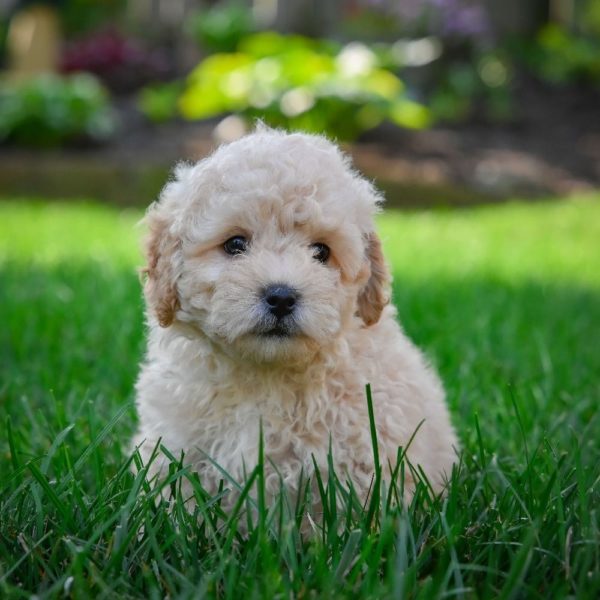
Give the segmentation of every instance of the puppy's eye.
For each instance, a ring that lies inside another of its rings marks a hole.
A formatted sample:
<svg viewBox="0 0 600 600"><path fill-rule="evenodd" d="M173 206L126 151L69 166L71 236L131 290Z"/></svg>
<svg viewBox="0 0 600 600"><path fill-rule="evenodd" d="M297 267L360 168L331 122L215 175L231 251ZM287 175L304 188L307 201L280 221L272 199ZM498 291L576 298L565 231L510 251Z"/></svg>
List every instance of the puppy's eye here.
<svg viewBox="0 0 600 600"><path fill-rule="evenodd" d="M248 248L248 240L243 236L235 236L228 239L223 245L225 252L231 255L236 255L241 254L246 252Z"/></svg>
<svg viewBox="0 0 600 600"><path fill-rule="evenodd" d="M330 248L326 244L320 243L311 244L311 248L313 252L313 257L317 260L322 263L326 263L330 255Z"/></svg>

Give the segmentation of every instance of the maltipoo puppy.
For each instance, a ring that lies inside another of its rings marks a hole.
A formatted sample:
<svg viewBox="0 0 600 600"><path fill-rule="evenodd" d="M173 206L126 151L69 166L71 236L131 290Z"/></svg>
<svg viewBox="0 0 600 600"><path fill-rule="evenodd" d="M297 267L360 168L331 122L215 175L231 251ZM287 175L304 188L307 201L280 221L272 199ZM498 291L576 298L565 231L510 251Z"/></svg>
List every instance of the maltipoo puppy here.
<svg viewBox="0 0 600 600"><path fill-rule="evenodd" d="M354 171L337 147L322 137L276 131L262 127L192 166L179 166L146 217L149 230L145 291L149 332L148 349L137 384L139 431L134 441L146 461L159 442L196 471L206 489L216 490L224 476L214 463L241 481L257 462L261 422L264 445L267 492L295 491L301 475L310 476L316 464L326 478L330 447L336 472L341 481L351 480L356 491L365 498L373 481L374 465L365 387L371 384L380 459L385 474L396 464L400 446L413 466L422 468L435 492L441 490L455 460L457 444L440 381L419 350L403 334L390 299L390 276L372 218L382 199L371 184ZM410 469L406 469L405 490L409 496L416 485ZM159 474L165 459L161 454L151 465L151 473Z"/></svg>

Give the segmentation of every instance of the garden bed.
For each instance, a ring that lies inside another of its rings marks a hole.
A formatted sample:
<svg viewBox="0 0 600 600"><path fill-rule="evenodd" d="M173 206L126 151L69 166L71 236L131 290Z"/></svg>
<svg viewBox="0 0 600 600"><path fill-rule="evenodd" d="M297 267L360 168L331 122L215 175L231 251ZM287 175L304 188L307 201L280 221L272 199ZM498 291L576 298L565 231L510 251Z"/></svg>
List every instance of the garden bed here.
<svg viewBox="0 0 600 600"><path fill-rule="evenodd" d="M537 197L568 194L600 186L600 94L584 90L551 88L530 82L519 91L515 118L510 124L473 122L448 126L439 125L427 130L413 131L385 125L364 135L358 143L346 146L358 168L374 179L385 192L390 204L396 206L468 205L496 201L515 196ZM123 102L117 107L120 123L119 134L113 142L102 146L46 151L25 150L7 147L0 148L0 188L4 194L56 197L91 197L126 205L144 205L157 195L175 161L200 159L216 146L212 133L217 121L192 122L174 121L161 125L151 125L134 108L131 100Z"/></svg>

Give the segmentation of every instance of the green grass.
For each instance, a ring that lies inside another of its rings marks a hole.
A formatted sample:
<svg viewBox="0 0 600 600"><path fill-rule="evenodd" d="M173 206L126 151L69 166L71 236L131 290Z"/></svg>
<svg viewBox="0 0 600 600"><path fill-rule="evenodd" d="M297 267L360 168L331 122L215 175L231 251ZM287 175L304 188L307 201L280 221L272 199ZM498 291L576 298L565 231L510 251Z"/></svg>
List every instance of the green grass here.
<svg viewBox="0 0 600 600"><path fill-rule="evenodd" d="M336 515L334 502L324 518L322 535L302 540L292 522L276 528L277 507L262 507L260 464L247 498L258 497L258 519L246 541L236 535L236 519L220 511L219 498L206 498L198 480L174 463L170 485L175 490L181 477L191 479L202 502L196 516L184 511L178 498L171 514L155 502L147 484L129 471L128 440L134 426L132 387L143 350L142 302L136 268L140 263L136 223L141 214L82 204L0 202L0 597L218 597L489 598L597 598L600 594L600 421L600 197L529 205L516 203L466 211L386 214L379 223L395 276L394 295L405 330L428 352L445 382L454 420L464 445L462 460L445 499L431 498L423 485L409 508L395 506L385 488L364 510L354 505ZM344 485L331 479L323 482L325 500L344 494Z"/></svg>

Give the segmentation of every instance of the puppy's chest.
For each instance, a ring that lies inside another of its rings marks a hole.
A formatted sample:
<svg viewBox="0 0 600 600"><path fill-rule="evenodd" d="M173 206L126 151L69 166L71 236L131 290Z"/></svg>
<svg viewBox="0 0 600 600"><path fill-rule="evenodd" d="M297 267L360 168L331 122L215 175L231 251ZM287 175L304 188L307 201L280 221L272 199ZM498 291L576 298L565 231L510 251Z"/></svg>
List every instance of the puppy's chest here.
<svg viewBox="0 0 600 600"><path fill-rule="evenodd" d="M194 437L204 438L208 442L214 442L215 438L223 437L232 440L244 440L245 444L258 440L261 425L265 445L276 451L280 448L293 446L296 442L314 449L328 447L330 436L334 441L356 436L356 432L368 428L366 403L360 401L362 388L359 382L352 386L337 384L332 380L333 385L302 386L298 385L247 385L245 389L238 386L221 385L211 390L202 390L202 400L195 399L195 418L187 423L196 431Z"/></svg>
<svg viewBox="0 0 600 600"><path fill-rule="evenodd" d="M368 415L362 378L356 371L346 368L342 378L332 372L285 379L275 376L259 377L252 373L217 373L206 370L202 374L177 365L173 367L174 376L168 379L178 384L160 394L158 406L164 408L164 397L170 397L170 406L168 412L161 408L162 436L172 445L188 452L196 448L226 463L243 457L251 462L257 454L261 424L266 453L278 463L297 460L309 465L314 454L319 463L326 462L330 441L335 455L341 457L363 446L370 452ZM159 380L164 385L165 377Z"/></svg>

